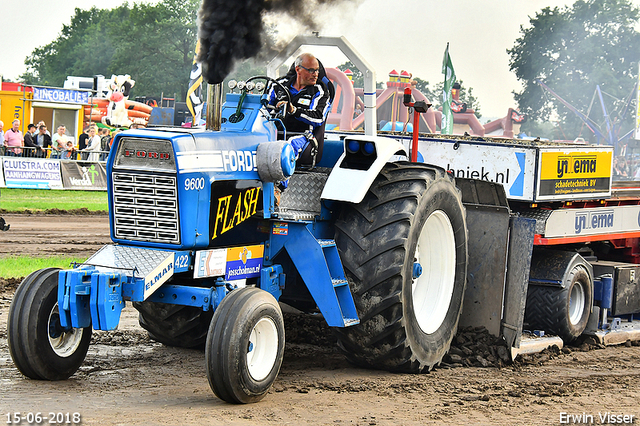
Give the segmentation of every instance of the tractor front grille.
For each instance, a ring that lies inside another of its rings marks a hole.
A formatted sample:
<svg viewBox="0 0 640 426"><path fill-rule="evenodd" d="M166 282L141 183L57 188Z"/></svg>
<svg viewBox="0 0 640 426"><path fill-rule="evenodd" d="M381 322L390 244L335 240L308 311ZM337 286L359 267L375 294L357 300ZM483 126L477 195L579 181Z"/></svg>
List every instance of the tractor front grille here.
<svg viewBox="0 0 640 426"><path fill-rule="evenodd" d="M175 176L137 173L114 172L112 176L112 188L114 212L114 234L116 238L137 241L176 244L180 244L180 230L178 210L178 199L177 180Z"/></svg>

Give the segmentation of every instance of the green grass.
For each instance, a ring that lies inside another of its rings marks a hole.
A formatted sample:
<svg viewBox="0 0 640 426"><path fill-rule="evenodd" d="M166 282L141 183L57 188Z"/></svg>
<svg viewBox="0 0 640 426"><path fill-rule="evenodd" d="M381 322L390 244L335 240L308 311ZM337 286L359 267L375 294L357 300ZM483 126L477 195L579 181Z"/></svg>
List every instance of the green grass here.
<svg viewBox="0 0 640 426"><path fill-rule="evenodd" d="M52 190L22 189L15 189L3 188L1 192L0 201L0 208L9 212L19 212L27 210L36 211L40 211L50 209L68 210L85 208L91 211L108 211L107 191L74 191Z"/></svg>
<svg viewBox="0 0 640 426"><path fill-rule="evenodd" d="M14 257L0 258L0 277L7 278L16 278L25 277L34 271L45 268L52 267L56 267L64 269L69 269L72 262L76 262L80 263L87 259L81 258L77 258L66 256L58 256L42 258L35 258L24 256Z"/></svg>

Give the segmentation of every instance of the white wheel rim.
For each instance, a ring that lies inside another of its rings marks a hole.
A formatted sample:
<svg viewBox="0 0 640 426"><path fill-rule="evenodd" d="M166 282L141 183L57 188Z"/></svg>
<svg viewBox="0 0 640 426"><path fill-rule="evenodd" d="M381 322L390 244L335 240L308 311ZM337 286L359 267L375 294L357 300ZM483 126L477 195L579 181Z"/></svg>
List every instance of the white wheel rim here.
<svg viewBox="0 0 640 426"><path fill-rule="evenodd" d="M249 338L249 346L247 349L247 364L249 373L254 380L259 381L265 379L271 371L276 361L278 350L278 333L275 323L271 318L263 317L256 323L251 332Z"/></svg>
<svg viewBox="0 0 640 426"><path fill-rule="evenodd" d="M57 323L57 327L60 327L59 322L59 315L58 304L56 303L49 316L47 327L47 334L50 345L56 355L64 358L73 355L78 348L81 342L84 330L81 328L72 328L67 331L61 331L59 335L52 335L51 326L56 327L56 324L52 324L52 322Z"/></svg>
<svg viewBox="0 0 640 426"><path fill-rule="evenodd" d="M569 320L571 324L575 326L579 323L582 318L583 313L585 306L585 292L581 281L576 281L573 286L571 290L569 301Z"/></svg>
<svg viewBox="0 0 640 426"><path fill-rule="evenodd" d="M454 288L456 263L456 245L454 232L448 216L442 210L435 210L427 219L420 233L415 254L416 261L422 266L422 274L417 278L413 278L412 289L412 300L414 313L419 326L424 333L431 334L437 331L444 321L450 305Z"/></svg>

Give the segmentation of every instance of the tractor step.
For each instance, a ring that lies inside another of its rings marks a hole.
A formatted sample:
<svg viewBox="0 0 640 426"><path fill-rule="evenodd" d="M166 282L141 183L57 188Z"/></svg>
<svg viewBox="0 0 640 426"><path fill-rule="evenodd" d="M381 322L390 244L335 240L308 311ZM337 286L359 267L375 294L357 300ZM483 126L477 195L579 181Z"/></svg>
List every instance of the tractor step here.
<svg viewBox="0 0 640 426"><path fill-rule="evenodd" d="M309 229L308 224L291 222L286 224L286 234L278 228L278 232L273 232L269 246L269 250L276 254L284 246L300 275L329 326L338 327L344 327L360 323L348 282L345 275L336 245L334 240L326 239L316 239Z"/></svg>
<svg viewBox="0 0 640 426"><path fill-rule="evenodd" d="M322 189L328 177L328 172L322 169L316 169L313 171L296 171L289 180L287 189L282 193L280 202L274 215L281 219L301 221L308 220L312 220L321 213L321 198Z"/></svg>

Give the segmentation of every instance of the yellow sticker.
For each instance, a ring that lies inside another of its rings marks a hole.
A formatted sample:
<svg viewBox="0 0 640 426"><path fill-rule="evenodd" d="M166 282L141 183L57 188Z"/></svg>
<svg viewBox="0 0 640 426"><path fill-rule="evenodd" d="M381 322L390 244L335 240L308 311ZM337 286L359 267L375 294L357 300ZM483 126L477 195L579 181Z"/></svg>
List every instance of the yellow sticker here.
<svg viewBox="0 0 640 426"><path fill-rule="evenodd" d="M612 151L578 151L574 152L552 151L545 151L541 152L541 159L540 180L546 180L569 179L594 178L607 178L611 176L612 156Z"/></svg>

